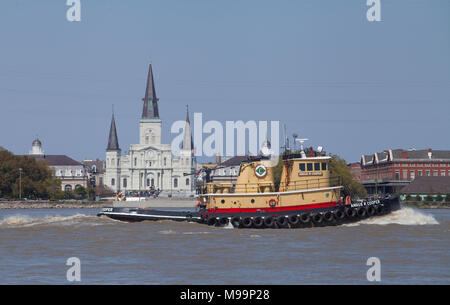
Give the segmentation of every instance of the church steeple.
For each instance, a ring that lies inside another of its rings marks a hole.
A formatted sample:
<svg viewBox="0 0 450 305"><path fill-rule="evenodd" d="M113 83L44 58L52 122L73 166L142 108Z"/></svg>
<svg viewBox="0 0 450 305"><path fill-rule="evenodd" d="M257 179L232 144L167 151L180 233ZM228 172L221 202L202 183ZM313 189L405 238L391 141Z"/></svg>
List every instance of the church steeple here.
<svg viewBox="0 0 450 305"><path fill-rule="evenodd" d="M156 97L156 93L154 83L152 68L152 64L150 64L148 73L146 89L145 96L143 99L143 108L142 115L141 119L159 119L159 114L158 103L159 99Z"/></svg>
<svg viewBox="0 0 450 305"><path fill-rule="evenodd" d="M109 151L114 150L120 150L118 140L115 122L114 114L113 113L112 117L109 135L107 150Z"/></svg>
<svg viewBox="0 0 450 305"><path fill-rule="evenodd" d="M187 112L186 117L186 121L185 125L183 141L182 145L182 149L188 151L193 152L193 139L192 139L190 123L189 114L188 105L186 105Z"/></svg>

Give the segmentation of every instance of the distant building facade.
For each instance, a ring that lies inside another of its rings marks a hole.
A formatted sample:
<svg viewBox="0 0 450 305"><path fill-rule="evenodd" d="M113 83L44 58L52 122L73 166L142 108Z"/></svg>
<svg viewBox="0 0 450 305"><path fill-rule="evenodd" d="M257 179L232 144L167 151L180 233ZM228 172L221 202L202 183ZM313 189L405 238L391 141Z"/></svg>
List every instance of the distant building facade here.
<svg viewBox="0 0 450 305"><path fill-rule="evenodd" d="M33 142L31 152L30 150L29 155L37 160L45 161L53 170L55 176L61 180L61 187L63 191L73 191L78 188L81 187L87 188L88 184L88 177L87 172L83 164L65 155L45 155L42 149L42 144L40 140L36 138Z"/></svg>
<svg viewBox="0 0 450 305"><path fill-rule="evenodd" d="M97 159L93 160L86 159L80 162L85 166L85 168L88 174L89 184L93 187L103 185L104 183L105 161Z"/></svg>
<svg viewBox="0 0 450 305"><path fill-rule="evenodd" d="M122 155L118 140L114 114L112 118L106 152L104 184L116 192L123 191L143 192L153 189L162 191L161 195L173 194L190 195L194 194L194 176L190 174L195 171L195 164L189 116L189 111L187 114L182 145L179 156L173 156L171 149L171 144L161 144L161 122L158 104L159 100L156 96L152 67L150 63L142 113L139 123L139 144L131 144L127 154Z"/></svg>
<svg viewBox="0 0 450 305"><path fill-rule="evenodd" d="M430 149L426 150L410 150L397 149L393 150L387 150L380 153L376 153L369 155L362 155L361 159L359 180L365 187L369 194L389 193L393 194L398 192L412 181L418 177L424 176L445 177L450 176L450 151L444 150L434 150ZM356 165L350 168L357 178L359 170Z"/></svg>
<svg viewBox="0 0 450 305"><path fill-rule="evenodd" d="M238 177L240 169L240 165L243 161L248 160L248 156L235 156L224 161L219 164L212 170L211 175L211 182L216 183L235 183Z"/></svg>

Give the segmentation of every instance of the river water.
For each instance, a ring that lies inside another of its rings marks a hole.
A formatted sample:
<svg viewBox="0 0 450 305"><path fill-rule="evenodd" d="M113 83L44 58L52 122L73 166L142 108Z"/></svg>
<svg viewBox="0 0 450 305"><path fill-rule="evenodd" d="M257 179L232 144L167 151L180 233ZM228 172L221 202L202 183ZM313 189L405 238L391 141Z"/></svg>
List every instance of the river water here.
<svg viewBox="0 0 450 305"><path fill-rule="evenodd" d="M403 208L393 214L344 226L301 229L247 229L219 228L192 223L166 221L133 223L125 223L95 216L98 210L53 209L49 210L0 210L0 284L71 284L66 280L67 258L76 257L81 261L81 284L371 284L365 276L369 268L366 264L368 257L378 257L381 263L381 284L450 284L450 259L449 250L450 210L417 210L410 208Z"/></svg>

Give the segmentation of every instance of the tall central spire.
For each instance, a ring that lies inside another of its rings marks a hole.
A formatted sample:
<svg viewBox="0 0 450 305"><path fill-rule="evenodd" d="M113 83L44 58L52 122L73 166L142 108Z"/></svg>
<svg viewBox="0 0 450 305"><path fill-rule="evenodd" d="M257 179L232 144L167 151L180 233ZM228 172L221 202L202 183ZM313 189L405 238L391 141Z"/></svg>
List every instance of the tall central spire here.
<svg viewBox="0 0 450 305"><path fill-rule="evenodd" d="M184 134L182 145L182 149L190 152L193 153L193 141L192 137L190 124L189 113L188 105L186 105L186 121L185 125Z"/></svg>
<svg viewBox="0 0 450 305"><path fill-rule="evenodd" d="M149 67L147 82L145 96L143 100L143 106L142 119L159 119L158 100L155 89L152 68L152 64L150 64Z"/></svg>

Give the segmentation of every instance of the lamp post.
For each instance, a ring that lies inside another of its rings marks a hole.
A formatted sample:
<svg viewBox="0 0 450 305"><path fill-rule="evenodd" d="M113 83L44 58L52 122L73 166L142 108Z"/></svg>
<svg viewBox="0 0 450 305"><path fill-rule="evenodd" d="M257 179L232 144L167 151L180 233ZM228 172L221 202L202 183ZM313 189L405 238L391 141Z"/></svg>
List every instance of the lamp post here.
<svg viewBox="0 0 450 305"><path fill-rule="evenodd" d="M22 197L21 194L22 191L21 182L22 184L21 180L22 172L22 168L19 168L19 199L20 201Z"/></svg>

